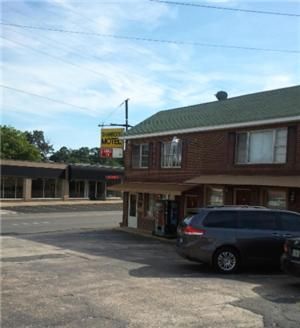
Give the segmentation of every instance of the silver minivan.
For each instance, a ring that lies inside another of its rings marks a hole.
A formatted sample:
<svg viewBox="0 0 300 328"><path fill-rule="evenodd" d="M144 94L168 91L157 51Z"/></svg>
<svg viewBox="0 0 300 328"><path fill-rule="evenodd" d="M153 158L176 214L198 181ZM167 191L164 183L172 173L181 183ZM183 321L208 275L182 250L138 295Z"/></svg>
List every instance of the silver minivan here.
<svg viewBox="0 0 300 328"><path fill-rule="evenodd" d="M280 264L280 258L283 252L283 246L286 239L288 238L300 236L300 214L295 212L280 210L274 210L260 207L240 206L222 206L220 207L209 207L199 209L196 214L191 215L182 221L177 230L177 244L176 248L178 253L185 258L191 260L210 264L218 271L224 273L232 273L236 271L243 265L264 263L275 264Z"/></svg>

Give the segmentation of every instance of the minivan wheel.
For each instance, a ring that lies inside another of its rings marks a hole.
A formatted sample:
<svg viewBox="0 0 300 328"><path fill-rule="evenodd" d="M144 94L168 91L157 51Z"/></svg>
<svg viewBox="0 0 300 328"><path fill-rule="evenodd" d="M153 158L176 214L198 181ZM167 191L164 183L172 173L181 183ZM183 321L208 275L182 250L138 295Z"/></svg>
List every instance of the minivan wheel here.
<svg viewBox="0 0 300 328"><path fill-rule="evenodd" d="M218 249L214 255L213 262L214 267L218 272L225 273L227 274L236 272L239 267L240 263L240 258L238 252L232 248L228 247L224 247L219 249Z"/></svg>

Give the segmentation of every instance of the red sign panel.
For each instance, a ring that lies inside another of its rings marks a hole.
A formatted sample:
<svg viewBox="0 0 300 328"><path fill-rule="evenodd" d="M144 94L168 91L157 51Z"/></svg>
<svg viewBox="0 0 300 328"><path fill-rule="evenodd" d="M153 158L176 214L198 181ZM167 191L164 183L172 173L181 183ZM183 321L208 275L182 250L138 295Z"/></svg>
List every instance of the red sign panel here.
<svg viewBox="0 0 300 328"><path fill-rule="evenodd" d="M110 176L105 176L106 180L119 180L121 177L117 175L108 175Z"/></svg>
<svg viewBox="0 0 300 328"><path fill-rule="evenodd" d="M113 153L112 149L106 148L101 148L100 151L100 157L103 158L112 158Z"/></svg>

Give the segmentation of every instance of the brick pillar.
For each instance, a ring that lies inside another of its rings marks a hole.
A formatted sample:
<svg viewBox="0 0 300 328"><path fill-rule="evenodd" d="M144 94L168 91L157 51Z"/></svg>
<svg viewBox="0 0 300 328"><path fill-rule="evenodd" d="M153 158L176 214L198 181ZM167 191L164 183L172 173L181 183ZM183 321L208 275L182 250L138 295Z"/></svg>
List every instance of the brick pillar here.
<svg viewBox="0 0 300 328"><path fill-rule="evenodd" d="M32 179L26 178L23 181L23 199L26 201L30 201L32 197Z"/></svg>

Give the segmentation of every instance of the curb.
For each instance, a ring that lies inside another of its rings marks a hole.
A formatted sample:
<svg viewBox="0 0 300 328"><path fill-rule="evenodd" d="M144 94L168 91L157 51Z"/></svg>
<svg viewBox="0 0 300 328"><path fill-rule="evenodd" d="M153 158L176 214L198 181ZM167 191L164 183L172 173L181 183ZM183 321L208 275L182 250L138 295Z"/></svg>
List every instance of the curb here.
<svg viewBox="0 0 300 328"><path fill-rule="evenodd" d="M0 208L5 209L7 209L11 207L29 207L48 206L65 206L96 205L119 205L123 204L123 200L109 200L101 201L103 200L95 201L79 201L81 200L75 201L57 201L52 200L48 201L13 201L9 202L7 201L5 202L1 201L0 204Z"/></svg>

